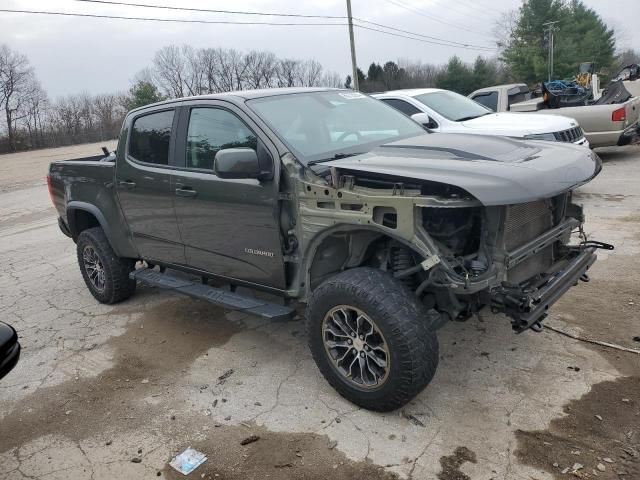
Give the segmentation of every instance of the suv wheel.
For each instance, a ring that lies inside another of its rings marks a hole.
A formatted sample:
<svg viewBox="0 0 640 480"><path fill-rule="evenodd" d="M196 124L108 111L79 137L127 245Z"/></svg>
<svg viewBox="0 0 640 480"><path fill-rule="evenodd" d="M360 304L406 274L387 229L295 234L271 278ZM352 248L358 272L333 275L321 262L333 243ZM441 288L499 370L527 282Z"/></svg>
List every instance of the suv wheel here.
<svg viewBox="0 0 640 480"><path fill-rule="evenodd" d="M314 359L325 378L340 394L355 404L371 410L388 411L401 407L426 387L435 374L439 358L437 337L430 324L430 316L412 293L402 284L383 271L371 268L356 268L339 274L327 280L314 291L309 302L307 314L307 330L309 345Z"/></svg>
<svg viewBox="0 0 640 480"><path fill-rule="evenodd" d="M116 255L110 245L101 227L94 227L81 232L77 240L77 256L80 269L86 285L92 294L99 302L109 304L117 303L130 297L135 292L136 282L129 278L129 274L134 268L134 260L121 258Z"/></svg>

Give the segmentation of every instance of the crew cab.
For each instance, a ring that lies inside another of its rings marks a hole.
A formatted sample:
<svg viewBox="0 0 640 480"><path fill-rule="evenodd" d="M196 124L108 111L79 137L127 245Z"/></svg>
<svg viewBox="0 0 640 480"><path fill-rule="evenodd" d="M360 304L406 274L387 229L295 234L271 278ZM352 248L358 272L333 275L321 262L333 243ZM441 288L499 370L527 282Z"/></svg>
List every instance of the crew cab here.
<svg viewBox="0 0 640 480"><path fill-rule="evenodd" d="M585 137L579 124L573 119L562 116L546 116L526 114L498 113L455 92L433 88L422 88L391 91L372 95L404 113L434 132L449 133L461 133L504 136L521 139L569 142L589 148L589 143Z"/></svg>
<svg viewBox="0 0 640 480"><path fill-rule="evenodd" d="M633 97L621 103L577 106L570 106L559 108L545 108L544 98L531 98L531 93L527 84L508 84L483 88L472 92L468 97L496 112L522 112L533 115L554 115L573 118L580 124L589 143L591 148L613 146L622 146L638 140L640 136L640 97Z"/></svg>
<svg viewBox="0 0 640 480"><path fill-rule="evenodd" d="M225 307L272 319L292 317L296 302L305 303L308 341L313 358L326 379L344 397L365 408L384 411L402 407L432 380L440 357L436 330L452 320L463 321L484 307L505 313L514 332L539 331L550 306L581 279L596 259L596 248L613 248L571 233L582 232L583 211L572 199L572 191L598 174L602 165L596 153L582 147L558 142L524 141L478 135L432 135L424 127L380 101L352 90L295 88L246 91L171 100L133 110L125 118L116 153L110 157L52 162L47 180L62 231L75 242L80 271L91 294L102 303L115 303L131 297L138 282L176 291ZM238 286L274 294L275 300L236 291Z"/></svg>

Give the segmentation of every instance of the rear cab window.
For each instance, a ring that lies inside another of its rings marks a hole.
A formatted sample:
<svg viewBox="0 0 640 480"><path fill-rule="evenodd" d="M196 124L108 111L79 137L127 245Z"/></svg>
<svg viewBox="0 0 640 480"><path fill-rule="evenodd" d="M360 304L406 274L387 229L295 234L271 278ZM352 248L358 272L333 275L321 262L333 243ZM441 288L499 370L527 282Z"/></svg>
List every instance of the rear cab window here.
<svg viewBox="0 0 640 480"><path fill-rule="evenodd" d="M529 100L531 99L531 94L528 87L524 86L518 86L512 88L508 90L507 94L508 102L508 109L510 109L511 105Z"/></svg>
<svg viewBox="0 0 640 480"><path fill-rule="evenodd" d="M487 92L478 94L473 97L473 100L496 112L498 105L498 91L493 91L491 92Z"/></svg>
<svg viewBox="0 0 640 480"><path fill-rule="evenodd" d="M128 148L128 155L133 159L140 162L161 165L169 165L169 151L174 114L174 110L167 110L148 114L135 118L132 125Z"/></svg>

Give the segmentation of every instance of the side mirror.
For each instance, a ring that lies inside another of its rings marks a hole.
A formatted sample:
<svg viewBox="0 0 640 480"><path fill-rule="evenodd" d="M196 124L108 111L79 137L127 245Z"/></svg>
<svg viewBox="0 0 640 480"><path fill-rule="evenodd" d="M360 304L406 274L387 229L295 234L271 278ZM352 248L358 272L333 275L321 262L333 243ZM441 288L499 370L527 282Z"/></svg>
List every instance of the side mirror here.
<svg viewBox="0 0 640 480"><path fill-rule="evenodd" d="M438 124L426 113L418 113L411 115L412 119L417 122L429 129L433 129L438 128Z"/></svg>
<svg viewBox="0 0 640 480"><path fill-rule="evenodd" d="M7 375L15 366L18 361L20 353L20 346L18 342L18 337L15 330L9 325L0 322L0 379Z"/></svg>
<svg viewBox="0 0 640 480"><path fill-rule="evenodd" d="M248 148L230 148L219 150L214 157L214 173L221 178L234 179L259 178L262 174L259 163L257 154L255 150Z"/></svg>

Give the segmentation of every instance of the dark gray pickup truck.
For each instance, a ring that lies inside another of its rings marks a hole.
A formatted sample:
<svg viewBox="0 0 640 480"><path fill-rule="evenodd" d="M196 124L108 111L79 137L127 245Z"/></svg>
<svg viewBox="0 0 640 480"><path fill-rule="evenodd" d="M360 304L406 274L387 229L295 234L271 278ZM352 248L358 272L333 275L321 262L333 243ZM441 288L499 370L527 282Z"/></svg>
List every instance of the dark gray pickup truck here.
<svg viewBox="0 0 640 480"><path fill-rule="evenodd" d="M172 100L131 111L125 119L116 153L108 157L51 163L48 181L62 231L76 242L78 262L87 287L99 302L114 303L132 296L137 282L181 292L224 307L278 320L293 315L294 301L307 303L306 322L310 349L322 374L344 396L362 407L384 411L400 407L423 389L434 376L439 357L436 330L450 320L465 320L485 306L508 315L513 331L539 330L549 307L582 278L595 260L595 249L614 247L585 239L582 208L572 202L572 190L592 179L602 168L597 154L578 146L472 135L433 134L384 103L350 90L306 89L271 89ZM236 286L267 292L285 298L238 293Z"/></svg>

